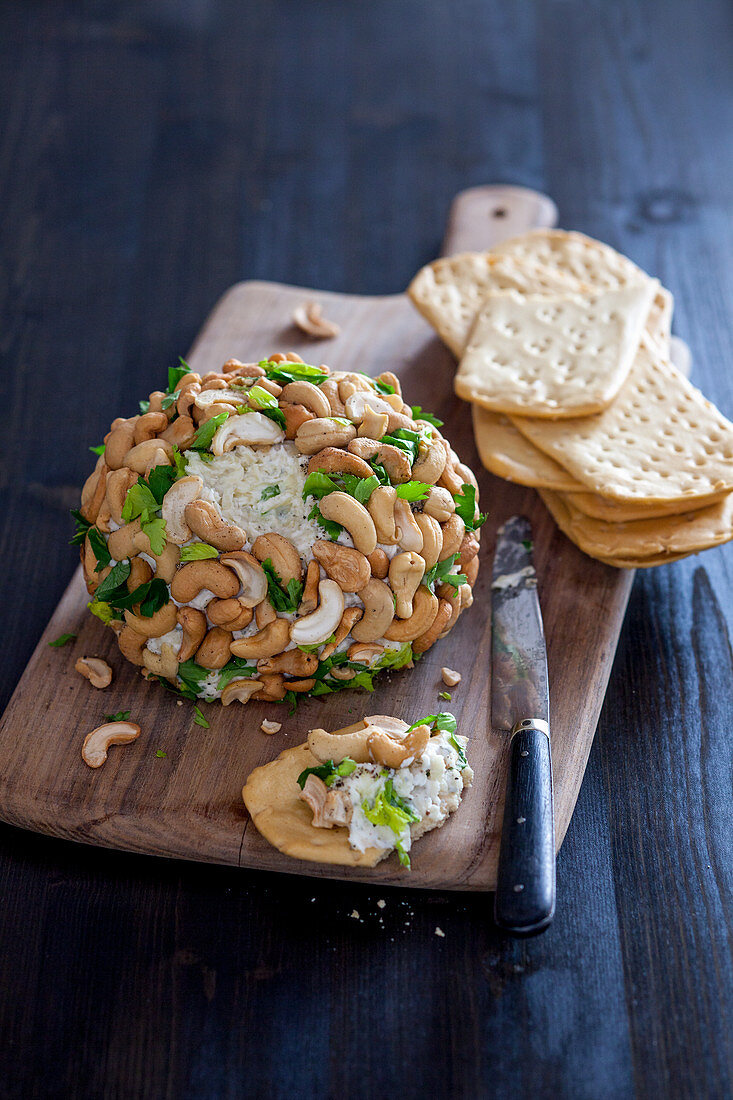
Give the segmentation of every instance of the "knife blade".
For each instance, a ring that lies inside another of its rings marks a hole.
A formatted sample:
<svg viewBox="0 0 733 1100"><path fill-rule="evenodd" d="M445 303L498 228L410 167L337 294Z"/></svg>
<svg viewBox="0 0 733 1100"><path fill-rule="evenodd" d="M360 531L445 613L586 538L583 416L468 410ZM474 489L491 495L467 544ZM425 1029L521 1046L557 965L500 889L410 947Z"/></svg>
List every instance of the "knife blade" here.
<svg viewBox="0 0 733 1100"><path fill-rule="evenodd" d="M515 935L531 935L543 931L553 919L555 904L555 857L552 773L549 716L549 690L545 641L532 554L532 530L528 518L516 515L499 529L492 574L492 728L510 734L510 755L495 901L495 921L501 928Z"/></svg>

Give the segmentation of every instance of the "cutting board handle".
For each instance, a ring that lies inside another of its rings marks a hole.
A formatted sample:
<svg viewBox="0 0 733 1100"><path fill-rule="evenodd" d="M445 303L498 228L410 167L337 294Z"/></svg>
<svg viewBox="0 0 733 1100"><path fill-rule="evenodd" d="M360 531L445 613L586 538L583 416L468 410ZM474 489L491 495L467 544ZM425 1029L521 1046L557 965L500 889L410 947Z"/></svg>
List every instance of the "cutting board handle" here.
<svg viewBox="0 0 733 1100"><path fill-rule="evenodd" d="M536 228L553 228L558 222L558 212L554 202L548 196L526 188L507 185L486 185L465 190L457 194L451 206L446 233L441 252L444 256L466 251L478 251L489 250L505 240Z"/></svg>

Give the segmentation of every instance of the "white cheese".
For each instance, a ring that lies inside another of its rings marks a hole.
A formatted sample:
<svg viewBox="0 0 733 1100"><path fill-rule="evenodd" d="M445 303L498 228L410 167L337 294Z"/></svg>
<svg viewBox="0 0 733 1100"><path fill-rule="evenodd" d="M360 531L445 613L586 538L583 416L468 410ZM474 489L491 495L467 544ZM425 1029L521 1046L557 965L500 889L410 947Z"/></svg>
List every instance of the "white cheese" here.
<svg viewBox="0 0 733 1100"><path fill-rule="evenodd" d="M160 654L164 645L169 645L177 656L181 648L183 637L182 626L176 626L173 630L159 637L148 639L146 647L148 650L156 654Z"/></svg>

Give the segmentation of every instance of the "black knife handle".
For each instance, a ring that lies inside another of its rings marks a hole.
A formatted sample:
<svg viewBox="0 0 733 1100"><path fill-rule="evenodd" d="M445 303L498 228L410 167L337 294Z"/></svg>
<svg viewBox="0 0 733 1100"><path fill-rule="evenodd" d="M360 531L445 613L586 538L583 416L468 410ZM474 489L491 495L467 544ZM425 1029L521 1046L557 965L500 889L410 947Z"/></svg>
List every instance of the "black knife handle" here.
<svg viewBox="0 0 733 1100"><path fill-rule="evenodd" d="M495 921L503 929L515 935L531 935L542 931L552 922L555 906L555 855L551 751L549 734L537 720L527 719L516 725L510 748L510 763L499 857L497 888L495 898Z"/></svg>

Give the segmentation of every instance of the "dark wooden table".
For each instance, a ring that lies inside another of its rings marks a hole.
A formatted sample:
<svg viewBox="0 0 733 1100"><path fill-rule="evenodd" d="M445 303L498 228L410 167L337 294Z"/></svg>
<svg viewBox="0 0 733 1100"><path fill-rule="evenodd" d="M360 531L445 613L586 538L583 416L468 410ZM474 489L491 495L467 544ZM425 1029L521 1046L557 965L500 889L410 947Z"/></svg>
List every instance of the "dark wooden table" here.
<svg viewBox="0 0 733 1100"><path fill-rule="evenodd" d="M0 12L2 274L0 304L4 436L0 459L2 702L6 702L75 565L67 516L110 416L130 409L190 341L217 296L237 279L256 277L366 293L400 291L418 266L437 252L451 195L470 184L513 181L553 194L564 224L607 239L664 280L676 296L675 326L694 351L694 380L733 417L733 18L726 0L512 2L151 0L147 3L6 1ZM723 1097L731 1095L731 729L733 725L733 554L728 547L638 576L579 805L558 862L558 917L546 936L521 944L492 929L489 898L389 891L384 909L371 889L173 863L78 847L0 826L0 1095L71 1097L468 1097L531 1098Z"/></svg>

